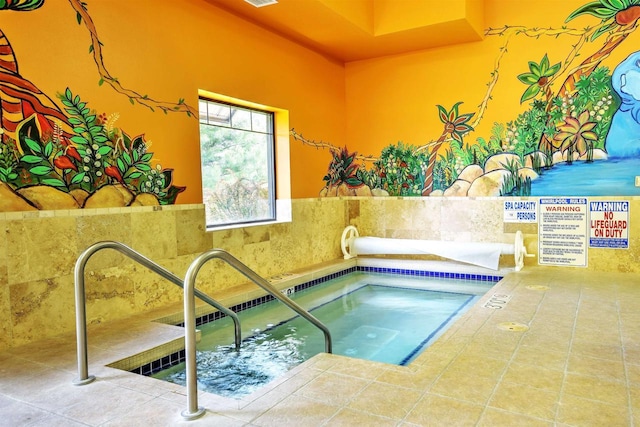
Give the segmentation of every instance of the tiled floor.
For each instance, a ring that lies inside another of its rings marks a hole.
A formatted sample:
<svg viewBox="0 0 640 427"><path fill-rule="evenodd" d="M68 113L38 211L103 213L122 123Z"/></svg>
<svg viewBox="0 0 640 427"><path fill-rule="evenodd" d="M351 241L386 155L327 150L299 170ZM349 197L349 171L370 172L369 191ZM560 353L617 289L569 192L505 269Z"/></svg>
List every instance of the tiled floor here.
<svg viewBox="0 0 640 427"><path fill-rule="evenodd" d="M406 368L324 354L310 360L258 392L240 401L199 393L199 404L208 410L202 418L184 422L179 413L188 407L184 388L103 366L130 353L133 347L144 348L182 335L176 327L150 323L142 317L89 330L89 370L98 380L86 386L71 385L77 373L74 335L35 343L0 354L0 426L70 426L89 425L122 426L441 426L463 425L496 426L562 425L625 426L640 425L640 284L635 274L596 274L582 270L531 267L507 276L426 352ZM482 307L496 293L499 301L509 301L499 309Z"/></svg>

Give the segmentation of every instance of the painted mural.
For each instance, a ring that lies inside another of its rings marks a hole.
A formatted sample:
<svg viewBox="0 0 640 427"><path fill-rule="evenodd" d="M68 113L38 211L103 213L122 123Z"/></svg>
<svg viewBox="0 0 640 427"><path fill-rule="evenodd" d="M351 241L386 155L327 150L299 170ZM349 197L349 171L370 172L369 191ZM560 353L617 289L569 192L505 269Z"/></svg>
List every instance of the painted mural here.
<svg viewBox="0 0 640 427"><path fill-rule="evenodd" d="M67 209L174 204L178 195L186 188L173 185L173 170L162 166L154 160L150 142L142 135L130 135L117 126L118 113L109 114L98 111L70 87L63 89L56 99L40 91L36 85L20 73L18 62L9 40L0 28L0 118L1 122L0 167L0 211L17 211L41 209ZM94 58L99 76L98 85L107 84L131 101L154 111L186 113L189 117L198 117L194 110L181 100L177 103L160 102L122 86L118 79L110 75L102 61L102 45L85 3L78 0L68 1L76 12L78 24L87 26L92 41L89 52ZM0 10L30 12L43 6L45 0L0 0Z"/></svg>
<svg viewBox="0 0 640 427"><path fill-rule="evenodd" d="M612 71L601 63L616 49L631 49L623 43L637 28L640 15L640 0L595 0L587 3L573 11L559 27L531 28L505 25L501 28L488 28L485 37L501 37L505 40L497 55L484 98L476 111L471 111L460 101L451 106L436 105L436 111L443 126L440 136L421 146L398 143L384 148L380 154L364 156L325 142L313 141L292 129L291 136L306 145L330 150L332 155L321 196L517 196L562 194L567 195L629 195L640 194L633 186L633 179L640 167L640 52L633 52ZM517 76L501 76L501 63L508 51L510 40L517 37L539 38L550 35L558 40L571 36L565 57L553 60L546 54L541 58L532 58ZM523 84L520 102L527 109L506 123L494 123L490 134L469 142L469 135L484 118L499 78L516 78ZM627 172L623 180L632 184L612 186L599 186L599 179L611 181L612 170ZM594 25L583 29L571 28L570 23L578 16L593 17ZM584 185L584 167L588 167L589 185ZM572 172L571 165L582 168L580 174Z"/></svg>

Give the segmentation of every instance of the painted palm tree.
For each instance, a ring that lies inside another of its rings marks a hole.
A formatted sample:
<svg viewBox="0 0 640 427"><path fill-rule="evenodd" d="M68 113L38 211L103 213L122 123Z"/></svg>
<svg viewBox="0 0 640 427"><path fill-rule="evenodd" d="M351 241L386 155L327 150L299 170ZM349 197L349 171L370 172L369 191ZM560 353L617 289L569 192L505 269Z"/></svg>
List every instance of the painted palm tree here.
<svg viewBox="0 0 640 427"><path fill-rule="evenodd" d="M529 72L518 75L517 78L528 87L523 94L520 101L522 103L537 96L543 90L546 98L547 105L551 105L551 103L553 96L550 89L549 84L550 77L556 74L561 68L561 64L559 63L550 66L549 60L546 53L539 64L532 61L529 62Z"/></svg>
<svg viewBox="0 0 640 427"><path fill-rule="evenodd" d="M447 139L452 138L462 144L463 136L474 128L468 123L475 113L459 114L459 106L463 102L458 102L448 111L440 105L437 105L440 120L445 125L442 134L435 143L430 155L428 165L425 174L425 178L424 187L422 191L422 196L428 196L433 190L433 172L437 157L438 150Z"/></svg>
<svg viewBox="0 0 640 427"><path fill-rule="evenodd" d="M607 58L614 49L627 38L629 34L635 30L640 16L640 0L595 0L575 10L565 21L568 22L579 16L591 15L601 20L600 24L590 37L592 41L604 34L608 33L606 40L601 48L585 60L569 74L560 89L558 95L572 94L576 89L576 84L582 76L586 76L593 72L602 61Z"/></svg>

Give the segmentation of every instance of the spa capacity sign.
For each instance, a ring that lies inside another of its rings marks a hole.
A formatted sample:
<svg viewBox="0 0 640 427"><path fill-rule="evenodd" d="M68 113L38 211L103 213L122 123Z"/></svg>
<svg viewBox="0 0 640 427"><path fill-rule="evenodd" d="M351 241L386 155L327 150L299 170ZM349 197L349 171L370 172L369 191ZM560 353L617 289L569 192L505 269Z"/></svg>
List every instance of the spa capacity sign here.
<svg viewBox="0 0 640 427"><path fill-rule="evenodd" d="M629 201L611 201L607 202L599 201L593 201L589 203L590 213L590 234L589 243L590 247L628 249L629 245Z"/></svg>
<svg viewBox="0 0 640 427"><path fill-rule="evenodd" d="M578 266L587 267L587 198L540 198L539 203L539 264L565 266Z"/></svg>
<svg viewBox="0 0 640 427"><path fill-rule="evenodd" d="M503 218L504 222L523 223L533 223L537 222L537 201L504 201L504 214Z"/></svg>

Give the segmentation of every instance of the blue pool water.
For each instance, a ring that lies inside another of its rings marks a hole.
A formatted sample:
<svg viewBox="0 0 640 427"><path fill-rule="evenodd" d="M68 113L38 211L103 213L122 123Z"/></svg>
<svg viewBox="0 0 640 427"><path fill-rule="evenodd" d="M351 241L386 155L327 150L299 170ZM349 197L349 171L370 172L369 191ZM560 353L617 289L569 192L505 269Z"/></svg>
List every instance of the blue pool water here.
<svg viewBox="0 0 640 427"><path fill-rule="evenodd" d="M332 333L334 354L400 365L406 365L439 336L482 295L494 285L495 281L466 281L447 279L353 273L292 294L290 297L324 323ZM219 395L238 397L248 394L313 356L324 351L324 336L322 332L278 301L272 301L239 313L244 337L240 353L233 348L233 327L230 319L225 318L200 326L202 338L198 345L197 358L199 388ZM181 384L185 383L184 363L153 375L157 378Z"/></svg>
<svg viewBox="0 0 640 427"><path fill-rule="evenodd" d="M544 170L538 179L531 182L531 196L617 196L640 195L640 187L635 187L635 176L640 174L640 157L620 159L599 160L590 163L584 162L575 162L571 164L557 164L548 170Z"/></svg>

